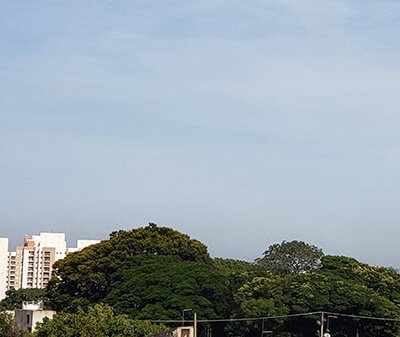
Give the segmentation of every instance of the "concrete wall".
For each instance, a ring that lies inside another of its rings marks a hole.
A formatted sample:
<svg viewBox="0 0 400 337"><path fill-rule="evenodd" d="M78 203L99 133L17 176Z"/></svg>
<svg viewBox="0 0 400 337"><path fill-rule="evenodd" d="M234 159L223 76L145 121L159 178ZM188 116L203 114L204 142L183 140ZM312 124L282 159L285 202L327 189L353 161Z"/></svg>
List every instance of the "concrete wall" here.
<svg viewBox="0 0 400 337"><path fill-rule="evenodd" d="M100 242L100 240L77 240L77 246L78 250L81 250L91 245L96 244Z"/></svg>
<svg viewBox="0 0 400 337"><path fill-rule="evenodd" d="M50 319L54 316L56 312L55 311L47 310L36 310L38 311L31 310L17 309L16 308L14 317L20 329L23 330L34 332L37 324L38 323L42 322L45 317L50 318Z"/></svg>
<svg viewBox="0 0 400 337"><path fill-rule="evenodd" d="M66 255L67 250L67 246L66 242L65 233L51 233L41 232L39 236L38 235L34 235L33 234L32 239L35 243L35 247L37 247L41 250L45 247L53 247L56 249L56 253L55 260L63 259Z"/></svg>
<svg viewBox="0 0 400 337"><path fill-rule="evenodd" d="M32 327L32 331L33 333L36 329L36 327L37 323L41 323L43 320L46 317L50 319L54 316L56 312L55 311L47 310L38 310L40 311L35 311L33 312Z"/></svg>

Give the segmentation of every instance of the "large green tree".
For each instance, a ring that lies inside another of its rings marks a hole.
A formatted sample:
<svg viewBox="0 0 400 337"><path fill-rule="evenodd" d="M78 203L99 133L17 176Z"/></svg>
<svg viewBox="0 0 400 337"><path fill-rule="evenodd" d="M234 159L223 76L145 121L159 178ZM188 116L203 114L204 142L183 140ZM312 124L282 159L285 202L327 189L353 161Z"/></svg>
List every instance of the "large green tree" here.
<svg viewBox="0 0 400 337"><path fill-rule="evenodd" d="M229 315L231 294L228 281L210 258L206 247L202 243L172 229L152 225L130 231L121 231L113 233L109 239L67 257L55 264L56 276L51 282L48 291L52 307L57 310L76 311L78 307L86 308L99 302L108 303L114 307L118 313L125 313L138 318L180 318L182 309L189 308L198 311L199 317L206 318L213 318Z"/></svg>
<svg viewBox="0 0 400 337"><path fill-rule="evenodd" d="M309 272L320 267L320 261L324 254L320 248L301 241L294 240L289 242L285 241L281 243L271 245L263 254L262 258L256 260L257 264L275 273L284 274L296 274L304 272Z"/></svg>
<svg viewBox="0 0 400 337"><path fill-rule="evenodd" d="M117 312L129 314L133 317L144 319L181 319L182 308L190 308L202 318L216 318L229 316L230 297L229 284L224 276L210 264L202 262L184 261L175 256L154 256L142 257L138 256L132 260L132 266L121 270L113 274L110 289L104 301L114 307Z"/></svg>

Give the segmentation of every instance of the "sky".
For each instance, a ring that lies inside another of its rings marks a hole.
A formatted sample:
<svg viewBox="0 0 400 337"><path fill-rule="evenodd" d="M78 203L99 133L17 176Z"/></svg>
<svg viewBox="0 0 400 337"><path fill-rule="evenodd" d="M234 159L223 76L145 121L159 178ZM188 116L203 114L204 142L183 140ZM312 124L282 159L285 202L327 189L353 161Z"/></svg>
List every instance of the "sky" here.
<svg viewBox="0 0 400 337"><path fill-rule="evenodd" d="M24 234L36 234L42 231L66 232L70 246L78 238L105 239L113 230L137 228L151 222L175 228L205 243L213 256L254 260L273 243L285 240L303 240L322 248L325 253L351 256L371 264L400 267L400 174L400 4L396 1L276 0L248 1L230 0L40 1L0 1L0 236L9 237L11 247L21 243Z"/></svg>

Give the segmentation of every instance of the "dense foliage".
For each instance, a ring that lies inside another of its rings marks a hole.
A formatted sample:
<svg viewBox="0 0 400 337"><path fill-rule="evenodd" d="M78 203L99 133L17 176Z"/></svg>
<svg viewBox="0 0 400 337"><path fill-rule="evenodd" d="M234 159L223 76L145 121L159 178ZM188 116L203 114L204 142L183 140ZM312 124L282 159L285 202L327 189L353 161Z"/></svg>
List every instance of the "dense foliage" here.
<svg viewBox="0 0 400 337"><path fill-rule="evenodd" d="M115 273L131 267L137 256L162 256L167 255L176 256L185 261L209 262L210 258L206 247L198 241L192 240L187 236L171 229L149 225L148 227L135 229L130 231L119 231L111 234L110 239L89 247L80 252L69 255L63 260L59 261L55 264L56 276L50 284L50 297L57 302L52 304L59 310L59 305L77 306L84 304L96 303L104 298L107 294ZM55 298L56 294L63 296ZM79 299L84 299L82 304ZM78 299L77 303L73 300Z"/></svg>
<svg viewBox="0 0 400 337"><path fill-rule="evenodd" d="M309 272L318 268L323 254L322 250L317 247L301 241L294 240L289 242L284 241L279 244L273 244L263 253L263 257L257 260L257 264L275 273L286 274L296 274L304 272Z"/></svg>
<svg viewBox="0 0 400 337"><path fill-rule="evenodd" d="M6 292L7 297L4 300L0 302L0 310L12 310L16 309L21 308L22 302L27 301L41 301L46 304L47 300L46 295L46 289L19 289L17 290L13 289Z"/></svg>
<svg viewBox="0 0 400 337"><path fill-rule="evenodd" d="M233 313L234 317L251 317L274 316L321 311L355 315L395 318L400 318L400 308L398 300L400 293L400 276L395 272L389 269L369 266L346 257L324 256L321 261L320 269L308 273L292 274L284 275L267 272L262 276L248 277L234 293L235 309ZM343 317L339 317L331 323L331 336L355 336L358 329L360 336L370 337L398 336L399 328L397 323L368 320L356 320ZM268 330L273 330L277 336L285 336L287 332L296 337L315 336L318 328L317 324L318 316L294 318L283 320L273 320L266 323ZM260 330L260 321L255 321L233 326L244 335L257 336ZM232 325L227 327L232 331Z"/></svg>
<svg viewBox="0 0 400 337"><path fill-rule="evenodd" d="M115 308L117 312L124 313L140 319L180 319L182 308L190 308L198 313L199 317L212 318L224 317L229 314L228 309L230 304L228 283L221 273L210 264L206 264L202 262L183 261L179 258L174 256L150 256L148 257L137 257L131 260L132 266L115 273L108 293L104 300Z"/></svg>
<svg viewBox="0 0 400 337"><path fill-rule="evenodd" d="M131 319L125 315L115 315L113 310L110 306L97 304L93 307L89 307L88 312L84 312L80 310L76 313L60 313L55 315L53 319L45 319L43 323L39 324L35 337L144 337L165 330L165 326L158 324L152 324L146 321L136 321Z"/></svg>
<svg viewBox="0 0 400 337"><path fill-rule="evenodd" d="M0 312L0 337L23 337L28 336L28 334L20 330L17 325L13 318L10 314L4 312Z"/></svg>
<svg viewBox="0 0 400 337"><path fill-rule="evenodd" d="M322 311L353 315L400 318L400 276L391 269L366 265L351 258L334 256L324 256L319 248L300 241L284 242L269 247L262 257L254 263L229 259L211 259L206 248L202 243L172 229L151 225L147 227L112 233L110 239L71 255L56 264L56 277L52 280L47 292L51 304L55 309L65 311L41 326L40 336L62 336L47 332L59 330L66 336L84 336L62 330L74 325L82 328L89 325L91 315L104 315L103 336L131 335L132 331L123 322L139 319L167 319L180 320L183 308L190 308L201 319L279 316ZM268 320L256 319L247 321L200 324L200 333L212 328L213 336L260 336L261 329L274 331L274 337L295 337L318 336L320 315L309 315L305 317L280 318ZM398 337L400 333L398 323L339 316L330 322L331 336L352 337L358 332L361 337ZM97 303L106 303L98 308Z"/></svg>
<svg viewBox="0 0 400 337"><path fill-rule="evenodd" d="M222 274L214 265L204 245L174 230L152 225L126 232L120 231L112 234L109 240L87 248L81 252L70 255L55 265L58 278L54 278L50 284L48 293L53 307L58 310L76 311L79 307L84 308L100 302L109 303L120 313L128 314L135 318L163 319L167 318L180 319L182 308L191 308L206 318L215 318L229 314L230 302L229 284Z"/></svg>

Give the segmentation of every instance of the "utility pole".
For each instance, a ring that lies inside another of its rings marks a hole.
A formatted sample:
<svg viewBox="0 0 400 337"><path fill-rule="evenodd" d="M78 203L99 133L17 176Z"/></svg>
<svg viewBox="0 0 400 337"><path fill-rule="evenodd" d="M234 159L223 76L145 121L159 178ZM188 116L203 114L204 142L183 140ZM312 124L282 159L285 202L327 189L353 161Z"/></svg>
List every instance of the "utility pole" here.
<svg viewBox="0 0 400 337"><path fill-rule="evenodd" d="M321 324L320 337L323 337L324 331L324 312L321 312Z"/></svg>
<svg viewBox="0 0 400 337"><path fill-rule="evenodd" d="M197 337L197 313L194 313L194 337Z"/></svg>

